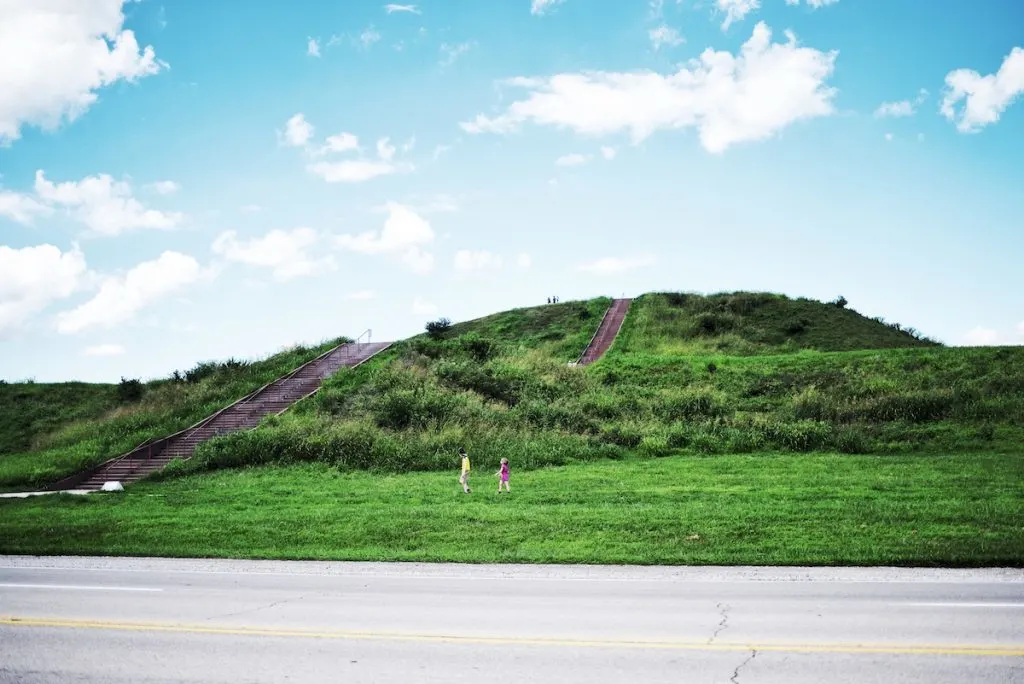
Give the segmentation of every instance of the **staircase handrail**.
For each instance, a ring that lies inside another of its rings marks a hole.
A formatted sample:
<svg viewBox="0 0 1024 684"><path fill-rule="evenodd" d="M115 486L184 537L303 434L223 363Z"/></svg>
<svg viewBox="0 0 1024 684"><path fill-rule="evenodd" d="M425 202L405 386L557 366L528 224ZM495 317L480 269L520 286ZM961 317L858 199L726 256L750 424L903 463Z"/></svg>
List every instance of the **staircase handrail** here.
<svg viewBox="0 0 1024 684"><path fill-rule="evenodd" d="M606 310L593 336L577 358L575 364L578 366L600 333L605 321L615 304L615 300L613 299L612 303Z"/></svg>

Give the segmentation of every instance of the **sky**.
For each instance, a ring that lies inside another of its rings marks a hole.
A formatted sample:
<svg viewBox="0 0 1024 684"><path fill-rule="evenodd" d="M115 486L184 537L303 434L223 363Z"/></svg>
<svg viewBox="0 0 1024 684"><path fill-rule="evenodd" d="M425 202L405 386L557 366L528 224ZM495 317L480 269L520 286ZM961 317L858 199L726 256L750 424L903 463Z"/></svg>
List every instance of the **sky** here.
<svg viewBox="0 0 1024 684"><path fill-rule="evenodd" d="M344 336L396 340L421 332L426 321L444 316L456 321L547 301L665 291L761 290L828 300L843 294L856 311L911 326L949 345L1024 345L1024 3L1014 0L436 0L401 5L361 0L242 3L228 0L0 0L0 378L12 381L151 379L212 359L261 357L291 345Z"/></svg>

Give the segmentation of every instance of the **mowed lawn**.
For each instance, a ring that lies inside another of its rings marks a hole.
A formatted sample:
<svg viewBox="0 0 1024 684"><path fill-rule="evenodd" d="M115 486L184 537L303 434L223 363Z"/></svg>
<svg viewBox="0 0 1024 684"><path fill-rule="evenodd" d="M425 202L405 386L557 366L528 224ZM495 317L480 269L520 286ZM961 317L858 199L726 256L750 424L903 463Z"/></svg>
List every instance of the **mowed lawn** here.
<svg viewBox="0 0 1024 684"><path fill-rule="evenodd" d="M139 484L124 493L0 501L0 553L16 553L418 561L685 564L1024 566L1024 461L1019 454L861 456L808 454L747 454L598 462L522 472L513 471L511 494L498 495L491 469L473 474L473 494L461 493L456 472L383 475L363 472L342 473L322 465L305 465L226 471Z"/></svg>

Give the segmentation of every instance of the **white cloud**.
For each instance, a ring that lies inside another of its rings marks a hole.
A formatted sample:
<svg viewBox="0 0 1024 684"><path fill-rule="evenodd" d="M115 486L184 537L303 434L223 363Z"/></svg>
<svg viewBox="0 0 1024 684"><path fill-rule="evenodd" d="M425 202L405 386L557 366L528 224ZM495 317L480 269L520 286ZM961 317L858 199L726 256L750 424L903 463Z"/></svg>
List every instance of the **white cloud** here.
<svg viewBox="0 0 1024 684"><path fill-rule="evenodd" d="M352 292L346 295L346 299L358 301L359 300L369 300L375 298L375 293L370 290L362 290L358 291Z"/></svg>
<svg viewBox="0 0 1024 684"><path fill-rule="evenodd" d="M562 3L565 0L532 0L531 5L531 14L536 15L542 15L555 6Z"/></svg>
<svg viewBox="0 0 1024 684"><path fill-rule="evenodd" d="M388 216L381 231L370 231L355 235L342 235L335 239L338 248L370 255L390 255L400 260L415 273L424 274L433 271L434 261L433 255L424 251L423 246L434 242L435 235L428 221L407 206L392 202L387 205Z"/></svg>
<svg viewBox="0 0 1024 684"><path fill-rule="evenodd" d="M1002 112L1024 92L1024 49L1015 46L1004 60L997 73L981 76L976 70L960 69L949 72L945 78L946 88L940 111L949 121L956 122L957 129L964 133L978 132L985 126L998 122ZM958 111L957 106L962 100L963 104Z"/></svg>
<svg viewBox="0 0 1024 684"><path fill-rule="evenodd" d="M826 85L838 54L800 46L789 31L785 43L771 43L771 30L762 22L758 23L737 57L726 51L705 50L701 56L667 77L651 71L566 73L546 78L515 78L507 84L531 90L525 98L512 103L504 113L492 119L480 114L474 120L459 124L467 133L508 133L527 123L571 129L585 135L600 136L628 131L636 144L661 129L697 128L704 149L717 154L738 143L766 139L798 121L832 114L835 89Z"/></svg>
<svg viewBox="0 0 1024 684"><path fill-rule="evenodd" d="M0 244L0 337L20 327L33 315L55 301L69 296L79 289L86 274L86 263L83 255L77 248L63 253L56 246L46 244L38 246L15 249Z"/></svg>
<svg viewBox="0 0 1024 684"><path fill-rule="evenodd" d="M413 151L416 145L416 140L415 136L411 136L407 141L403 143L401 149L403 154L407 154Z"/></svg>
<svg viewBox="0 0 1024 684"><path fill-rule="evenodd" d="M444 153L451 150L450 146L440 144L435 147L432 157L435 161Z"/></svg>
<svg viewBox="0 0 1024 684"><path fill-rule="evenodd" d="M198 262L192 257L174 251L165 251L158 259L138 264L122 276L111 276L103 280L97 293L93 298L72 310L57 315L57 330L62 334L73 334L92 327L112 327L130 319L141 310L162 298L176 293L201 279L202 275Z"/></svg>
<svg viewBox="0 0 1024 684"><path fill-rule="evenodd" d="M874 113L875 118L893 117L896 118L913 116L916 112L916 108L922 104L926 99L928 95L928 91L922 88L913 102L909 100L905 100L894 102L885 102L880 105Z"/></svg>
<svg viewBox="0 0 1024 684"><path fill-rule="evenodd" d="M454 266L457 271L465 272L485 270L496 270L502 268L502 261L501 257L485 250L476 251L466 250L460 250L456 252L454 259Z"/></svg>
<svg viewBox="0 0 1024 684"><path fill-rule="evenodd" d="M377 140L376 147L378 156L382 161L389 162L393 159L396 149L394 146L390 144L390 137L385 137Z"/></svg>
<svg viewBox="0 0 1024 684"><path fill-rule="evenodd" d="M298 113L287 120L284 136L284 140L288 145L296 147L305 147L314 134L314 127L307 121L302 113Z"/></svg>
<svg viewBox="0 0 1024 684"><path fill-rule="evenodd" d="M146 188L155 192L161 195L168 195L176 193L180 190L180 185L174 181L167 180L165 181L160 181L146 185Z"/></svg>
<svg viewBox="0 0 1024 684"><path fill-rule="evenodd" d="M369 49L370 47L381 39L381 35L371 26L363 31L358 38L358 44L364 49Z"/></svg>
<svg viewBox="0 0 1024 684"><path fill-rule="evenodd" d="M555 165L563 167L570 167L584 165L590 161L591 157L587 155L576 153L564 155L555 160Z"/></svg>
<svg viewBox="0 0 1024 684"><path fill-rule="evenodd" d="M166 64L158 60L151 45L141 49L132 30L123 30L122 0L3 0L0 4L0 145L18 140L23 124L52 130L65 121L73 121L87 111L98 99L98 91L121 81L133 83L144 77L158 73Z"/></svg>
<svg viewBox="0 0 1024 684"><path fill-rule="evenodd" d="M468 42L451 45L447 43L442 43L439 49L443 56L440 62L441 67L446 67L451 65L472 48L473 44Z"/></svg>
<svg viewBox="0 0 1024 684"><path fill-rule="evenodd" d="M626 272L654 264L656 260L652 255L638 255L631 257L608 257L585 263L579 265L577 270L599 274L609 274Z"/></svg>
<svg viewBox="0 0 1024 684"><path fill-rule="evenodd" d="M122 345L116 344L100 344L102 345L90 346L83 350L82 355L92 357L111 357L124 355L127 351Z"/></svg>
<svg viewBox="0 0 1024 684"><path fill-rule="evenodd" d="M354 151L359 149L359 142L358 137L350 133L343 132L336 135L327 137L324 145L319 152L320 155L330 153L344 153L350 151Z"/></svg>
<svg viewBox="0 0 1024 684"><path fill-rule="evenodd" d="M334 262L332 257L319 258L311 252L320 239L315 231L304 226L290 230L273 230L262 237L254 238L247 241L239 240L236 231L226 231L218 236L212 246L213 251L229 261L272 269L274 279L279 282L284 282L297 277L310 276L334 268Z"/></svg>
<svg viewBox="0 0 1024 684"><path fill-rule="evenodd" d="M0 189L0 216L5 216L16 222L28 225L32 223L35 217L48 215L52 213L52 208L40 202L30 195Z"/></svg>
<svg viewBox="0 0 1024 684"><path fill-rule="evenodd" d="M683 44L685 41L676 29L667 26L664 24L648 31L648 35L653 48L658 51L662 46L674 47Z"/></svg>
<svg viewBox="0 0 1024 684"><path fill-rule="evenodd" d="M184 219L184 215L178 212L165 212L153 209L148 209L132 196L131 188L128 183L115 181L107 174L87 177L78 182L70 181L56 184L46 179L42 170L37 170L35 178L35 191L40 198L49 203L66 207L82 222L98 235L115 236L127 231L138 229L172 229Z"/></svg>
<svg viewBox="0 0 1024 684"><path fill-rule="evenodd" d="M977 326L965 335L965 340L969 345L978 346L989 346L998 344L999 336L997 330L985 328L981 326Z"/></svg>
<svg viewBox="0 0 1024 684"><path fill-rule="evenodd" d="M421 315L433 315L438 311L437 306L425 300L420 296L417 295L414 299L412 310L414 314Z"/></svg>
<svg viewBox="0 0 1024 684"><path fill-rule="evenodd" d="M321 57L320 45L318 40L314 38L309 38L307 45L307 55L314 57Z"/></svg>
<svg viewBox="0 0 1024 684"><path fill-rule="evenodd" d="M520 253L517 258L517 266L524 269L529 269L532 265L532 259L530 255L526 253Z"/></svg>
<svg viewBox="0 0 1024 684"><path fill-rule="evenodd" d="M381 176L411 172L414 168L412 164L406 162L394 163L369 159L349 160L334 162L318 162L307 166L308 170L330 183L354 183L363 182Z"/></svg>
<svg viewBox="0 0 1024 684"><path fill-rule="evenodd" d="M818 9L829 5L836 4L840 0L804 0L805 4L806 4L813 9ZM800 4L801 0L786 0L786 4L792 6L796 6Z"/></svg>
<svg viewBox="0 0 1024 684"><path fill-rule="evenodd" d="M422 13L416 5L387 4L385 7L385 11L389 14L401 12L416 14L418 15Z"/></svg>
<svg viewBox="0 0 1024 684"><path fill-rule="evenodd" d="M889 132L886 132L884 138L885 136L886 141L892 141L893 139L893 134Z"/></svg>
<svg viewBox="0 0 1024 684"><path fill-rule="evenodd" d="M607 146L603 146L599 149L603 158L610 161L614 159L617 154L617 150L613 147Z"/></svg>
<svg viewBox="0 0 1024 684"><path fill-rule="evenodd" d="M721 27L723 31L728 29L731 24L737 22L741 21L751 12L760 8L760 0L715 0L716 8L727 15Z"/></svg>

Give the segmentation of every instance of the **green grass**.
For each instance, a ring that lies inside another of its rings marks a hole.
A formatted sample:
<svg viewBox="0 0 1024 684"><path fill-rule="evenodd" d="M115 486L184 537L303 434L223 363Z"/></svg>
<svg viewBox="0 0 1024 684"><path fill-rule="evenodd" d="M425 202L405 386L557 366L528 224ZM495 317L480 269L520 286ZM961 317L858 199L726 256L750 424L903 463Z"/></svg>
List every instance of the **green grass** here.
<svg viewBox="0 0 1024 684"><path fill-rule="evenodd" d="M164 436L185 428L338 344L340 340L334 340L312 347L297 346L256 362L231 360L221 363L205 362L184 373L142 385L142 396L134 401L119 396L118 386L69 383L64 385L0 384L0 442L5 448L0 451L0 492L36 488L126 452L144 441Z"/></svg>
<svg viewBox="0 0 1024 684"><path fill-rule="evenodd" d="M37 440L71 423L98 418L106 414L117 406L117 393L115 385L74 382L53 384L33 383L10 384L0 381L0 458L8 454L23 452L32 449Z"/></svg>
<svg viewBox="0 0 1024 684"><path fill-rule="evenodd" d="M343 473L324 464L243 469L138 484L124 493L83 497L63 495L24 500L0 500L0 553L39 554L57 553L262 558L491 562L964 566L1021 566L1024 559L1024 462L1019 451L1010 454L857 456L829 454L762 454L641 458L530 470L513 467L512 494L497 496L493 464L477 456L471 496L462 494L456 481L457 459L451 458L446 472L388 475L363 472Z"/></svg>
<svg viewBox="0 0 1024 684"><path fill-rule="evenodd" d="M658 355L701 355L716 354L745 355L791 353L804 349L834 351L939 346L912 328L864 317L853 310L804 298L794 299L779 294L739 292L704 296L686 293L654 293L637 297L614 348L621 353L650 353Z"/></svg>

